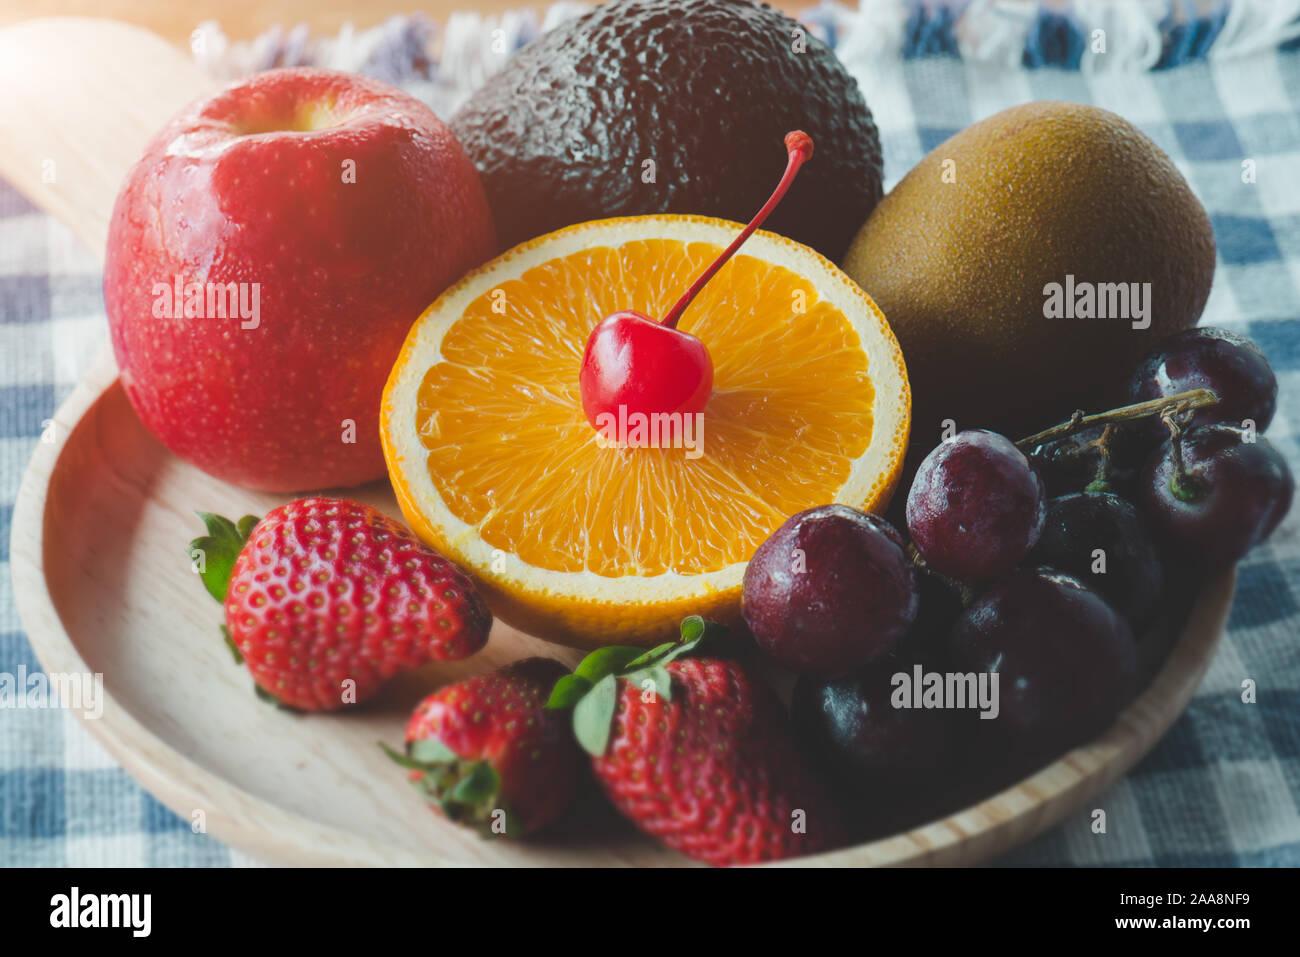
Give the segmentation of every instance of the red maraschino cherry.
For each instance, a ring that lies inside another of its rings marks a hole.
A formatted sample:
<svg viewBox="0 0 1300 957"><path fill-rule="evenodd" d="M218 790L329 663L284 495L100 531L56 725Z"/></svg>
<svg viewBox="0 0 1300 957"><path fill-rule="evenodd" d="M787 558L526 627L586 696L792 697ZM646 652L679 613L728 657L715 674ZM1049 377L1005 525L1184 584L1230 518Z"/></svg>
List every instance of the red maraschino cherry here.
<svg viewBox="0 0 1300 957"><path fill-rule="evenodd" d="M620 407L630 414L702 413L712 391L713 363L702 340L677 328L678 320L702 288L765 220L786 193L803 163L813 155L813 140L803 131L788 132L784 141L789 154L787 168L772 195L730 246L696 279L661 322L629 309L606 316L594 329L587 343L580 373L581 398L587 419L599 431L598 416L611 413L617 420Z"/></svg>

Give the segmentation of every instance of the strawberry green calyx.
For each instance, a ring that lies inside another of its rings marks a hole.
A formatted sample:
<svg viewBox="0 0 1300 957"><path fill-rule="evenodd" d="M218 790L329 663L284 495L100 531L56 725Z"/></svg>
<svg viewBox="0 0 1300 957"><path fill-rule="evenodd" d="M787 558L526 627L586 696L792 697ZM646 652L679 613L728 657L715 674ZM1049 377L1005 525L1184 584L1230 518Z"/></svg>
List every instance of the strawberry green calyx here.
<svg viewBox="0 0 1300 957"><path fill-rule="evenodd" d="M449 820L476 828L483 836L488 837L510 832L509 824L502 828L494 828L496 811L504 812L508 822L511 814L500 799L501 777L487 760L463 759L438 739L429 738L408 743L404 754L381 742L380 746L395 763L419 774L412 776L412 784L428 802L438 807Z"/></svg>
<svg viewBox="0 0 1300 957"><path fill-rule="evenodd" d="M285 703L279 698L269 691L254 681L253 688L254 692L257 698L262 701L275 707L280 710L293 714L307 714L302 709L294 707Z"/></svg>
<svg viewBox="0 0 1300 957"><path fill-rule="evenodd" d="M204 522L208 535L190 541L189 552L193 565L210 595L224 605L234 564L259 520L257 516L245 515L236 523L223 516L205 512L195 512ZM220 629L224 641L236 664L244 664L244 656L232 638L228 627L223 624ZM259 699L288 711L297 711L287 705L254 681L254 690Z"/></svg>
<svg viewBox="0 0 1300 957"><path fill-rule="evenodd" d="M228 627L223 624L220 628L224 641L231 653L236 664L244 664L244 658L242 653L231 637Z"/></svg>
<svg viewBox="0 0 1300 957"><path fill-rule="evenodd" d="M257 516L245 515L236 523L222 516L205 512L196 512L207 528L207 535L192 540L189 545L190 558L208 592L219 602L225 601L231 574L236 559L259 520Z"/></svg>
<svg viewBox="0 0 1300 957"><path fill-rule="evenodd" d="M620 678L667 701L672 699L672 679L666 667L674 660L700 651L703 645L717 643L727 632L726 627L706 621L701 616L690 616L682 620L680 640L662 644L648 651L640 647L608 646L591 653L580 662L573 673L558 680L546 705L549 710L573 709L573 730L578 743L593 757L604 755L608 743L618 698L618 682Z"/></svg>
<svg viewBox="0 0 1300 957"><path fill-rule="evenodd" d="M222 516L205 512L196 512L206 527L208 535L191 540L189 547L189 554L193 568L197 571L207 591L220 603L224 603L235 562L259 520L256 516L246 515L236 523ZM237 664L244 664L244 658L226 625L221 625L223 640ZM263 699L279 705L279 701L255 683L255 689Z"/></svg>

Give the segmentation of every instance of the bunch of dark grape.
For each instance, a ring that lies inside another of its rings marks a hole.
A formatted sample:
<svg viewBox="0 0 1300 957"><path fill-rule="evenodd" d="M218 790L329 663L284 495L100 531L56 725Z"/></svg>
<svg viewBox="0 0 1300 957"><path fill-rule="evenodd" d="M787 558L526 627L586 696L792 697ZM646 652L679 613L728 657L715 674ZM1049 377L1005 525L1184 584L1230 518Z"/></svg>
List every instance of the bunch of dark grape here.
<svg viewBox="0 0 1300 957"><path fill-rule="evenodd" d="M1167 646L1150 638L1173 621L1199 583L1226 570L1272 533L1290 508L1295 484L1285 460L1262 436L1275 412L1278 385L1268 362L1252 342L1225 330L1198 327L1165 340L1134 370L1128 407L1073 420L1019 442L988 430L963 430L935 447L920 465L906 498L906 540L888 521L841 506L827 506L794 515L757 551L744 579L743 611L758 644L774 661L799 675L792 710L805 741L868 816L876 833L913 823L976 796L953 782L976 782L987 792L1105 731L1153 672ZM938 711L897 706L897 676L919 666L926 672L997 674L1000 701L996 718L982 718L976 709Z"/></svg>
<svg viewBox="0 0 1300 957"><path fill-rule="evenodd" d="M1227 330L1207 327L1190 329L1165 340L1139 364L1130 382L1131 403L1150 403L1197 390L1208 390L1218 401L1185 412L1175 409L1086 431L1059 440L1033 444L1028 457L1055 494L1101 490L1117 492L1136 506L1158 545L1162 559L1174 572L1204 578L1226 570L1272 533L1290 507L1295 484L1284 458L1262 435L1275 415L1278 384L1266 357L1251 341ZM1049 565L1060 551L1043 559ZM1090 445L1082 437L1094 436Z"/></svg>

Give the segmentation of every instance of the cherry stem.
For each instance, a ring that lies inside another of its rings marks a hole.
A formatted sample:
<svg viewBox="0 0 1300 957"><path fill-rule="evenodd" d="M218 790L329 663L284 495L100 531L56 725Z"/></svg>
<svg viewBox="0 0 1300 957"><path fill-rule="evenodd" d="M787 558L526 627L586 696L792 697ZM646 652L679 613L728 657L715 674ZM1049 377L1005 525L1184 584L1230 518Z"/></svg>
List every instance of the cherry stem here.
<svg viewBox="0 0 1300 957"><path fill-rule="evenodd" d="M750 222L727 248L695 281L676 303L662 321L662 325L675 329L683 313L706 284L765 220L784 196L793 182L800 167L813 155L813 141L805 132L795 130L786 135L785 144L788 151L788 162L785 172L771 196Z"/></svg>
<svg viewBox="0 0 1300 957"><path fill-rule="evenodd" d="M1030 449L1045 442L1065 437L1097 424L1136 420L1153 415L1163 416L1166 411L1179 414L1217 404L1219 399L1215 393L1206 389L1194 389L1174 395L1142 402L1091 415L1085 415L1079 410L1067 421L1017 441L1015 445L1022 449Z"/></svg>

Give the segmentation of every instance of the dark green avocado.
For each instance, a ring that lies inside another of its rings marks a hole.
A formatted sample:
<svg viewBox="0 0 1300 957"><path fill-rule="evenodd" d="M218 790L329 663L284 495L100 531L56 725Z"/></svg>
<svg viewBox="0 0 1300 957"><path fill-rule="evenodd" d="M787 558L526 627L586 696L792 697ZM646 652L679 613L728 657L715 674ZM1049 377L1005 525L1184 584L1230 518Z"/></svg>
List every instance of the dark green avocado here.
<svg viewBox="0 0 1300 957"><path fill-rule="evenodd" d="M555 28L520 50L464 104L450 124L481 173L503 247L577 222L614 216L667 212L703 214L746 222L767 198L785 167L784 133L801 128L814 138L815 154L765 227L809 245L836 262L882 195L881 152L877 129L856 82L832 52L798 23L767 5L746 0L616 0Z"/></svg>

